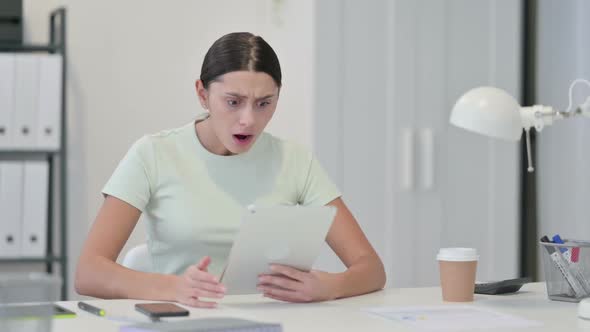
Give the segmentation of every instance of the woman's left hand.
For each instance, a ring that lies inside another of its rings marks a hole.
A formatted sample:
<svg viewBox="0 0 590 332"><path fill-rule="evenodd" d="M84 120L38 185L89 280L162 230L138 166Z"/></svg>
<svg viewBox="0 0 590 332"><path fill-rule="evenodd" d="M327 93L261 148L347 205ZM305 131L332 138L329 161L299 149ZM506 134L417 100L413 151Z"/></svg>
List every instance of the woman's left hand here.
<svg viewBox="0 0 590 332"><path fill-rule="evenodd" d="M288 266L273 264L270 268L273 274L263 274L259 275L257 289L263 292L264 296L278 300L292 302L314 302L336 299L336 288L334 274L313 270L309 272L304 272Z"/></svg>

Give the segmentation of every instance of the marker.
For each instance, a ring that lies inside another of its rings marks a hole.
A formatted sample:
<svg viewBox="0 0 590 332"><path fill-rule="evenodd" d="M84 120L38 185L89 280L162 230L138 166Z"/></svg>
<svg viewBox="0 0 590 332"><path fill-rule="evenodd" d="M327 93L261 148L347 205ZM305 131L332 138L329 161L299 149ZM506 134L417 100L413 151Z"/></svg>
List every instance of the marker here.
<svg viewBox="0 0 590 332"><path fill-rule="evenodd" d="M571 260L573 263L577 263L579 261L580 249L579 247L573 247L571 251Z"/></svg>
<svg viewBox="0 0 590 332"><path fill-rule="evenodd" d="M566 259L567 260L573 263L577 263L579 260L579 256L580 248L578 247L572 247L569 251L566 249L562 248L560 249ZM564 244L564 242L559 235L560 234L557 234L553 236L553 242L561 244Z"/></svg>
<svg viewBox="0 0 590 332"><path fill-rule="evenodd" d="M551 242L558 244L565 244L565 243L562 239L559 234L557 234L553 236L552 240L554 240ZM567 248L560 247L559 250L560 250L563 255L564 253L565 258L569 261L570 257L570 255Z"/></svg>
<svg viewBox="0 0 590 332"><path fill-rule="evenodd" d="M83 310L92 314L103 317L104 315L105 317L105 312L104 310L86 303L84 302L78 302L78 307Z"/></svg>

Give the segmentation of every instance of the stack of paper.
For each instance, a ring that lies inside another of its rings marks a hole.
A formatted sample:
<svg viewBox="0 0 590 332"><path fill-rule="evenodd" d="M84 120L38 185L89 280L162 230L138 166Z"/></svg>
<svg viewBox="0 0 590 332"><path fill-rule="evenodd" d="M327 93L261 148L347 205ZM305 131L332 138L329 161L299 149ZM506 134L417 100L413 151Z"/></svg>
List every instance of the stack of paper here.
<svg viewBox="0 0 590 332"><path fill-rule="evenodd" d="M363 309L365 311L416 329L435 331L458 331L471 330L485 328L500 330L510 328L514 328L537 327L543 325L538 322L498 312L467 306L429 306L427 307L376 307Z"/></svg>

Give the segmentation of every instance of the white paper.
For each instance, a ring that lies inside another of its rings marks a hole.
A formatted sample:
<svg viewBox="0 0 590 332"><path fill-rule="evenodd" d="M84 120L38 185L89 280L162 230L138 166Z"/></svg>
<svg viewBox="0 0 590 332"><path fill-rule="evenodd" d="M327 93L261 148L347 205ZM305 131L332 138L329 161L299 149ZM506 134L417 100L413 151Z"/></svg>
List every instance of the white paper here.
<svg viewBox="0 0 590 332"><path fill-rule="evenodd" d="M542 326L541 322L521 318L516 316L506 314L467 306L432 306L428 307L377 307L362 309L365 311L393 321L398 322L408 327L425 330L434 331L449 331L481 329L518 328Z"/></svg>

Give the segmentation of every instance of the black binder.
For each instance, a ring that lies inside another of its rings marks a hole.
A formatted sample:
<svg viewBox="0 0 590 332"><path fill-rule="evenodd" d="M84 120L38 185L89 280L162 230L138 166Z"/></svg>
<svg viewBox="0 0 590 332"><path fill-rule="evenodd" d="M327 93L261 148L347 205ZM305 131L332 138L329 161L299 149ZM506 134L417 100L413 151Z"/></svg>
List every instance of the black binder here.
<svg viewBox="0 0 590 332"><path fill-rule="evenodd" d="M0 0L0 43L22 44L23 34L23 17L22 0Z"/></svg>

